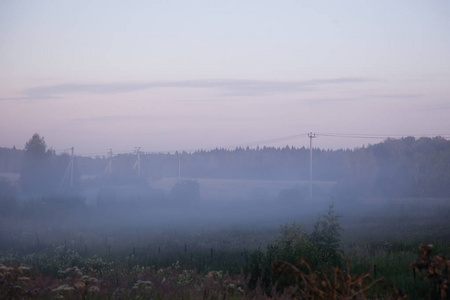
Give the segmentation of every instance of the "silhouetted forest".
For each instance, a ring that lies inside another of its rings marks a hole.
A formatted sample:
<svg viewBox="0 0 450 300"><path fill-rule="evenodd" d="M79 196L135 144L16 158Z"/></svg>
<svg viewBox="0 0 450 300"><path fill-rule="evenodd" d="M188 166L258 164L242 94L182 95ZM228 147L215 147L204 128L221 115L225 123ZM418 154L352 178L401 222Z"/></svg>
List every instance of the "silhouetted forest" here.
<svg viewBox="0 0 450 300"><path fill-rule="evenodd" d="M336 181L335 194L344 193L348 196L371 195L371 196L446 197L450 196L450 142L442 137L422 138L407 137L400 139L388 139L380 143L351 150L333 150L313 149L313 176L315 181ZM140 153L141 178L157 179L167 177L178 177L180 171L181 178L204 178L274 180L309 180L310 149L306 148L296 148L287 146L282 148L268 147L225 149L217 149L206 151L167 153ZM41 158L30 157L27 150L0 148L0 172L15 172L21 174L20 181L22 190L33 189L33 182L42 189L55 187L59 185L69 159L67 154L58 155L44 147L41 151ZM136 154L118 154L112 158L111 174L106 174L105 169L109 161L108 157L85 157L77 156L75 160L77 184L81 178L94 178L121 183L136 182L137 173L133 167L136 161Z"/></svg>

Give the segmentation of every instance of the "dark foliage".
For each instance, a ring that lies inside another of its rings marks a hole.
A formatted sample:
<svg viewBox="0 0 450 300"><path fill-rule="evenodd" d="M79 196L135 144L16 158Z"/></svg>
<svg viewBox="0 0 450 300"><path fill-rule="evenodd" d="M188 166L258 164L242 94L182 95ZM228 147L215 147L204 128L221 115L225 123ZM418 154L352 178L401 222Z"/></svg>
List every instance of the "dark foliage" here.
<svg viewBox="0 0 450 300"><path fill-rule="evenodd" d="M308 262L307 267L319 274L336 267L342 267L342 252L340 249L340 234L341 228L339 222L340 216L335 215L332 204L329 209L326 215L321 216L314 226L313 232L309 234L299 225L295 223L281 227L281 233L274 244L268 245L266 253L258 249L249 254L247 258L249 262L246 272L250 274L249 285L252 288L256 288L259 282L263 289L267 294L271 293L272 286L277 284L278 288L284 289L289 286L290 279L283 275L283 272L273 268L272 263L275 261L282 261L297 268L306 271L304 262Z"/></svg>
<svg viewBox="0 0 450 300"><path fill-rule="evenodd" d="M423 276L425 281L427 281L431 288L428 295L429 299L450 299L450 260L440 255L431 258L431 256L433 245L421 245L419 248L420 254L415 263L410 266L413 271L418 273Z"/></svg>
<svg viewBox="0 0 450 300"><path fill-rule="evenodd" d="M70 159L69 155L65 154L59 155L57 156L53 150L47 150L45 139L37 134L34 134L30 140L26 143L25 148L24 157L21 170L19 183L22 191L26 193L30 193L46 194L62 188L62 180L67 169ZM80 176L75 164L74 163L73 180L73 185L78 186Z"/></svg>

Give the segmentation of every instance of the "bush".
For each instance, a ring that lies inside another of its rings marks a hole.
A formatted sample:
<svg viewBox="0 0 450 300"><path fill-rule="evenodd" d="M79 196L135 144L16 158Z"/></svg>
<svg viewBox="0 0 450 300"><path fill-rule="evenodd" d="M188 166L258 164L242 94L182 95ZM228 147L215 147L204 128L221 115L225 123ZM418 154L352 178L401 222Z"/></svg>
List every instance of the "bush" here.
<svg viewBox="0 0 450 300"><path fill-rule="evenodd" d="M433 245L422 245L418 248L420 249L420 254L415 264L411 264L410 268L414 271L414 276L417 271L430 286L429 295L428 294L429 299L450 299L449 287L450 283L450 260L447 260L445 257L438 255L432 258L431 256Z"/></svg>
<svg viewBox="0 0 450 300"><path fill-rule="evenodd" d="M329 269L338 266L342 266L342 252L340 249L340 232L342 229L339 223L339 219L341 216L335 214L333 205L330 205L326 215L322 215L318 221L314 224L314 230L310 236L311 243L313 244L317 251L314 252L314 258L316 259L317 267L323 269Z"/></svg>
<svg viewBox="0 0 450 300"><path fill-rule="evenodd" d="M250 288L255 288L257 283L260 282L265 292L270 295L273 284L277 284L278 289L282 290L294 283L283 276L281 272L279 272L270 267L274 261L282 261L306 272L306 264L303 262L308 262L307 265L311 270L320 274L336 267L342 267L342 252L340 249L340 234L341 228L339 222L340 216L336 215L333 209L333 205L330 205L327 214L321 216L314 226L313 232L309 235L304 228L297 224L285 225L281 226L281 234L276 240L274 244L269 244L265 253L260 250L253 251L248 259L249 263L246 272L250 274L250 279L249 284Z"/></svg>

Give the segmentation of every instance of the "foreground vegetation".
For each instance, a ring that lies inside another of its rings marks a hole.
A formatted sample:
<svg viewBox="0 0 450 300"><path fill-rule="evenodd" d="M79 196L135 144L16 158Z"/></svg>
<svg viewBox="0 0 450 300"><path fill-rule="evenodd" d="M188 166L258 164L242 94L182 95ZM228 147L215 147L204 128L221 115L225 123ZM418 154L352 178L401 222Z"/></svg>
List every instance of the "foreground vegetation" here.
<svg viewBox="0 0 450 300"><path fill-rule="evenodd" d="M33 214L26 219L16 216L15 222L5 217L2 224L14 224L21 228L2 227L2 249L0 255L0 298L11 299L29 298L48 299L265 299L273 298L280 299L399 299L447 299L450 262L444 257L450 255L450 244L445 231L438 234L438 227L433 231L425 225L438 226L430 221L440 215L434 212L422 216L418 212L408 215L424 230L403 231L411 225L408 218L377 214L372 221L386 234L384 238L371 234L368 223L353 216L351 221L340 217L331 206L327 212L312 224L289 223L277 229L247 226L243 228L223 227L186 232L170 227L153 231L145 226L128 227L127 223L112 227L107 223L84 228L72 222L70 217L73 213L68 213L58 227L27 234ZM396 225L402 235L392 236L386 232L393 226L388 220L397 221ZM433 247L427 244L418 249L419 243L429 243L433 239L436 243ZM55 226L48 220L41 220L40 225ZM449 219L442 219L441 226L448 228ZM448 206L440 206L441 213L445 215ZM78 208L84 214L89 213L86 209ZM100 218L99 211L93 216ZM423 207L420 212L428 212ZM105 236L103 230L110 231ZM268 243L259 243L265 239Z"/></svg>
<svg viewBox="0 0 450 300"><path fill-rule="evenodd" d="M139 265L131 255L121 260L104 259L98 256L83 257L77 252L58 247L47 253L31 254L22 257L7 255L1 257L0 272L0 298L6 299L166 299L293 299L371 299L408 299L408 295L413 299L448 299L448 288L450 261L441 256L431 256L432 245L420 246L420 254L415 263L410 264L412 287L400 287L405 275L398 278L393 282L369 273L360 273L351 268L350 263L343 267L337 266L331 269L315 269L303 258L294 263L275 259L267 271L257 262L261 262L260 252L251 253L249 262L243 264L244 271L237 273L203 269L203 271L187 268L178 261L166 267L158 268L154 266ZM400 273L407 274L407 267ZM392 272L398 272L394 266ZM390 264L387 257L385 263Z"/></svg>

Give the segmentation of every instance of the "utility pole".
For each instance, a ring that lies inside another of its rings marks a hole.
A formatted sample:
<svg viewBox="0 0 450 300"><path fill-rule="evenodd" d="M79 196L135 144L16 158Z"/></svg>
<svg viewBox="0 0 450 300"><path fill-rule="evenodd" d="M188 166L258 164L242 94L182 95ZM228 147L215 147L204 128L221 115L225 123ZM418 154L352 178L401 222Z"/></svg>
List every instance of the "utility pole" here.
<svg viewBox="0 0 450 300"><path fill-rule="evenodd" d="M108 173L111 174L112 172L112 157L113 155L112 150L111 148L108 154L109 154L109 160L107 168Z"/></svg>
<svg viewBox="0 0 450 300"><path fill-rule="evenodd" d="M134 166L134 169L138 168L137 169L138 177L140 177L140 147L136 147L135 150L137 154L137 160Z"/></svg>
<svg viewBox="0 0 450 300"><path fill-rule="evenodd" d="M71 157L68 165L62 180L60 185L60 189L62 189L64 185L69 184L71 188L72 186L73 188L73 182L74 164L74 147L68 149L72 150L71 151Z"/></svg>
<svg viewBox="0 0 450 300"><path fill-rule="evenodd" d="M313 166L312 161L312 139L316 137L316 134L314 134L311 132L307 134L310 139L310 199L312 199L312 170Z"/></svg>
<svg viewBox="0 0 450 300"><path fill-rule="evenodd" d="M73 187L73 180L74 164L74 148L72 145L71 152L71 157L70 168L71 172L70 177L70 187Z"/></svg>

